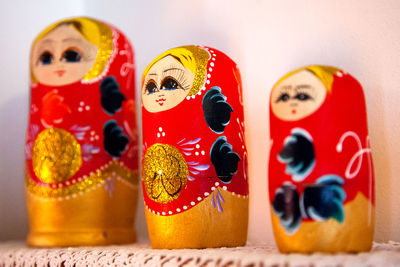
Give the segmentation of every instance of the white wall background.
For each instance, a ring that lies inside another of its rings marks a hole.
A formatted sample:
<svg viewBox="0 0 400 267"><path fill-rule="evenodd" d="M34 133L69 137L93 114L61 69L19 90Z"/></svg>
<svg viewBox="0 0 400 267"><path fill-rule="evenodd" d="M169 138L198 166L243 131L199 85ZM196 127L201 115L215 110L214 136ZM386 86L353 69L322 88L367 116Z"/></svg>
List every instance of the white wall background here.
<svg viewBox="0 0 400 267"><path fill-rule="evenodd" d="M214 0L181 0L113 1L81 0L57 1L45 0L29 1L0 1L0 78L1 82L0 111L0 240L23 239L28 231L28 227L24 195L24 158L23 150L28 111L29 87L28 63L30 44L36 34L53 22L61 18L79 15L87 15L110 22L125 32L135 47L137 70L137 87L144 68L158 54L172 47L187 44L201 44L214 47L230 55L238 64L242 71L244 92L247 140L249 155L251 182L249 241L253 243L266 243L273 242L267 198L267 170L269 143L268 101L271 87L285 73L298 67L310 64L326 64L339 67L354 75L364 86L367 104L370 135L375 168L376 188L376 232L375 239L379 241L394 240L400 241L400 176L400 1L396 0L339 0L335 1L321 0L241 0L220 1ZM142 204L140 200L136 226L140 240L147 240L147 232Z"/></svg>

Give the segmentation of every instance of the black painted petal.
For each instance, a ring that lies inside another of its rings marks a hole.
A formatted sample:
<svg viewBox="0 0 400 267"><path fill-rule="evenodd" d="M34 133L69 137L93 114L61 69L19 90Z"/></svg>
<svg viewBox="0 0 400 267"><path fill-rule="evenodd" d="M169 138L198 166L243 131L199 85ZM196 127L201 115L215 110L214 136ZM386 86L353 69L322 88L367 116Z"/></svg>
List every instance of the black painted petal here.
<svg viewBox="0 0 400 267"><path fill-rule="evenodd" d="M226 98L221 92L221 88L216 86L210 89L204 96L202 102L204 115L206 122L210 129L217 133L222 133L224 130L226 125L229 123L231 114L233 111L232 107L226 102Z"/></svg>
<svg viewBox="0 0 400 267"><path fill-rule="evenodd" d="M113 157L120 157L123 152L125 151L127 143L129 142L129 138L123 133L122 128L118 126L115 120L110 120L105 123L103 127L104 141L104 147L108 154L112 156Z"/></svg>
<svg viewBox="0 0 400 267"><path fill-rule="evenodd" d="M111 115L120 110L122 106L122 102L126 100L125 96L124 95L119 89L119 85L115 78L112 76L106 76L102 81L100 85L101 99L101 104L105 112Z"/></svg>
<svg viewBox="0 0 400 267"><path fill-rule="evenodd" d="M286 169L286 173L292 175L294 180L297 181L303 180L311 171L315 165L315 158L314 145L307 132L299 128L292 131L292 134L285 139L285 143L283 148L280 152L278 156L279 160L287 164Z"/></svg>
<svg viewBox="0 0 400 267"><path fill-rule="evenodd" d="M334 175L325 175L317 180L316 184L309 185L305 188L303 198L303 203L306 214L309 218L320 220L326 220L332 218L339 222L343 222L344 218L344 214L343 203L346 198L345 192L343 188L343 181L344 181L341 177Z"/></svg>
<svg viewBox="0 0 400 267"><path fill-rule="evenodd" d="M295 186L291 184L285 184L276 191L274 201L273 199L272 205L274 212L280 219L280 224L285 228L288 233L292 233L296 231L300 225L301 221L301 214L299 202L299 194Z"/></svg>
<svg viewBox="0 0 400 267"><path fill-rule="evenodd" d="M221 182L226 183L230 183L232 179L232 176L236 174L238 167L238 163L240 159L239 155L233 151L232 145L228 143L225 136L221 136L215 141L211 148L210 154L212 162L218 177Z"/></svg>

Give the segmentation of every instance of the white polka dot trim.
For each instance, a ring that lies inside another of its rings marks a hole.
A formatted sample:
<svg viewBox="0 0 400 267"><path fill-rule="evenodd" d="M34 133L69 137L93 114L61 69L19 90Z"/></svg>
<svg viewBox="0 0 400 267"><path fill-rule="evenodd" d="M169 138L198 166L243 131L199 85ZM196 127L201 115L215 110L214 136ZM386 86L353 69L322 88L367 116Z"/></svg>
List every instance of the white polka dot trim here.
<svg viewBox="0 0 400 267"><path fill-rule="evenodd" d="M64 196L51 198L45 198L37 196L32 194L32 196L41 200L42 201L52 202L59 201L63 201L68 200L75 199L79 196L81 196L88 192L96 190L104 186L104 182L103 182L86 189L85 191L80 191L71 195ZM52 184L48 186L54 189L61 188L80 182L88 178L88 175L84 175L81 177L75 178L65 182L65 186L62 184ZM114 177L117 181L122 183L130 188L136 188L137 185L133 185L129 182L114 173ZM108 166L108 164L115 160L112 160L100 167L96 171L96 173ZM94 174L94 172L90 172L90 176ZM106 180L111 181L111 177L110 177ZM123 166L123 164L120 165Z"/></svg>
<svg viewBox="0 0 400 267"><path fill-rule="evenodd" d="M205 200L206 197L210 196L210 193L209 192L205 192L204 194L205 198L200 197L202 196L197 197L196 201L192 201L189 203L188 203L180 208L179 207L174 211L171 210L167 212L161 212L161 216L162 214L163 216L176 214L182 212L186 210L190 207L193 207L198 204L202 201ZM210 191L213 191L212 195L213 193L214 195L214 191L219 189L220 184L219 182L215 182L215 188L214 186L210 188ZM235 192L231 192L231 193L233 196L237 196L239 198L248 199L248 195L244 195L236 194ZM150 212L152 212L152 210L146 205L145 204L146 209ZM222 190L226 191L227 190L227 186L222 186ZM160 215L160 212L157 212L157 215Z"/></svg>
<svg viewBox="0 0 400 267"><path fill-rule="evenodd" d="M205 82L206 85L210 85L211 81L210 80L211 76L210 72L212 72L214 67L215 67L216 55L213 50L208 49L210 48L203 47L202 48L206 50L210 53L211 57L211 60L214 62L209 62L209 66L208 71L210 73L206 73L206 78L207 78ZM205 91L206 89L206 87L204 85L199 91L199 92L194 95L186 97L186 100L195 99L196 95L201 95L201 91Z"/></svg>

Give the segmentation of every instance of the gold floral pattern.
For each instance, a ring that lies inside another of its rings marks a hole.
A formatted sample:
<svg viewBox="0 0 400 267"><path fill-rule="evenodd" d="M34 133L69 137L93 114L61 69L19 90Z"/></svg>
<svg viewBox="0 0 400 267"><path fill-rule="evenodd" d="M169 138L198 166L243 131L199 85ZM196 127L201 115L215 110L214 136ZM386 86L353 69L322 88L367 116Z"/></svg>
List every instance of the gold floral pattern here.
<svg viewBox="0 0 400 267"><path fill-rule="evenodd" d="M184 157L176 147L166 144L156 143L147 149L143 162L143 178L147 195L153 200L159 203L168 203L178 198L187 183L187 178L189 174L188 168Z"/></svg>
<svg viewBox="0 0 400 267"><path fill-rule="evenodd" d="M33 169L37 177L42 181L46 183L59 183L64 181L73 176L78 171L82 164L81 150L80 145L72 134L62 129L56 128L44 129L37 137L34 143L32 158Z"/></svg>

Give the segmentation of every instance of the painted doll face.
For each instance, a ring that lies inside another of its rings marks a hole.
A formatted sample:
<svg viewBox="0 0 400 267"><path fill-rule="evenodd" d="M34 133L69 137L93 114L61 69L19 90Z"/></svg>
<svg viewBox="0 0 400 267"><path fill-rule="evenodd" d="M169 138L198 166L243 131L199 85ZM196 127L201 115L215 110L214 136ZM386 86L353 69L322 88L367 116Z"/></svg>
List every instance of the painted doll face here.
<svg viewBox="0 0 400 267"><path fill-rule="evenodd" d="M303 70L288 77L272 89L271 100L272 112L280 119L288 121L293 121L301 119L315 112L321 105L325 99L327 91L322 82L310 72L306 70Z"/></svg>
<svg viewBox="0 0 400 267"><path fill-rule="evenodd" d="M97 46L89 42L72 26L67 25L61 25L51 31L35 44L32 50L31 63L33 74L39 82L48 85L56 86L69 84L81 80L85 75L95 64L98 48Z"/></svg>
<svg viewBox="0 0 400 267"><path fill-rule="evenodd" d="M145 78L142 90L142 99L144 107L150 112L158 112L170 109L176 106L185 99L193 85L194 78L195 74L172 57L173 56L168 55L157 62L150 68Z"/></svg>

